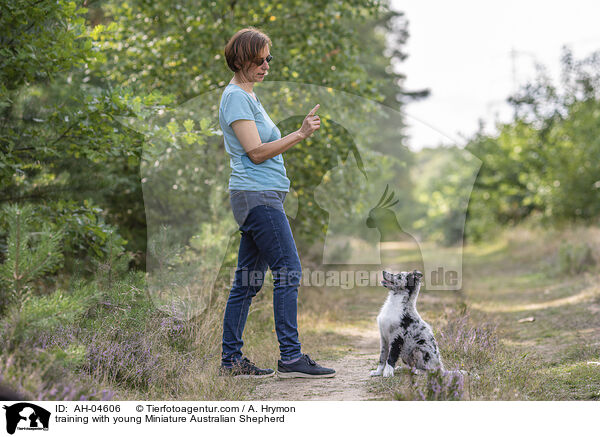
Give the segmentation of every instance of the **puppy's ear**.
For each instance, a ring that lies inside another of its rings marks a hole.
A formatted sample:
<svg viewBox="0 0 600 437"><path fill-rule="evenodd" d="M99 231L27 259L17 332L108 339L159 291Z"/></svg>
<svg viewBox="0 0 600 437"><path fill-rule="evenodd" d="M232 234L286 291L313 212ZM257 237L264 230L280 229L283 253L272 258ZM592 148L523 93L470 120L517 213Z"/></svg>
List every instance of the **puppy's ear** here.
<svg viewBox="0 0 600 437"><path fill-rule="evenodd" d="M416 278L420 279L424 276L423 273L417 270L415 270L414 269L413 274Z"/></svg>

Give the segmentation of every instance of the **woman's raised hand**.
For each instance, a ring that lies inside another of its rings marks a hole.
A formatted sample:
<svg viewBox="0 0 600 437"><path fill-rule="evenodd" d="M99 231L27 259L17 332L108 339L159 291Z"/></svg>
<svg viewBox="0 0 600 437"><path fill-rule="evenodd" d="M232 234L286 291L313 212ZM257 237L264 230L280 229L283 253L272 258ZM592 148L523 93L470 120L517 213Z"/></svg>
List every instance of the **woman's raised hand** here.
<svg viewBox="0 0 600 437"><path fill-rule="evenodd" d="M318 103L308 114L303 121L302 125L299 132L303 138L307 138L313 134L317 130L320 128L320 119L318 115L314 115L320 106Z"/></svg>

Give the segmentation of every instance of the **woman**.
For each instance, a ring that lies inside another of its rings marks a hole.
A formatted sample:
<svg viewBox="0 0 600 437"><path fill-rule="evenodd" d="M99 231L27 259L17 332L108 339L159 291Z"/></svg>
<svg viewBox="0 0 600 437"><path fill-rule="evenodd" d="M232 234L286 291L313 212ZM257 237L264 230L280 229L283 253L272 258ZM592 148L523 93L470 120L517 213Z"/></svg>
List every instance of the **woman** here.
<svg viewBox="0 0 600 437"><path fill-rule="evenodd" d="M320 129L320 119L315 113L320 105L315 106L305 118L300 129L282 138L280 132L268 115L253 90L254 83L263 81L269 70L271 40L268 36L252 27L239 30L225 46L225 59L234 76L224 91L220 103L219 118L226 150L230 157L231 174L229 184L231 206L235 219L240 226L241 238L234 283L230 293L224 315L221 372L235 376L262 377L274 375L274 370L259 368L242 355L242 335L252 299L261 288L267 267L272 270L274 287L273 295L274 317L281 358L278 362L279 377L335 377L335 371L321 366L301 352L297 326L297 297L301 274L301 265L288 220L284 212L283 203L290 186L283 160L282 153Z"/></svg>

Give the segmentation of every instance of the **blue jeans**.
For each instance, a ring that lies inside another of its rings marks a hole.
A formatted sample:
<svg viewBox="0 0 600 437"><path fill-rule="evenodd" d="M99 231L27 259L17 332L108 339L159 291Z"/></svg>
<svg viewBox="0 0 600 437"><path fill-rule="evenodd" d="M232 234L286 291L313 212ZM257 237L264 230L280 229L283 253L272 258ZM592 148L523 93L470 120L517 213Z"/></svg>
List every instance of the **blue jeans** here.
<svg viewBox="0 0 600 437"><path fill-rule="evenodd" d="M301 265L289 223L283 209L284 192L272 191L232 191L230 199L235 218L240 224L241 238L234 281L226 306L223 325L222 366L230 366L241 360L243 343L242 336L252 299L262 287L267 267L271 268L273 279L273 301L275 326L280 348L280 353L282 361L290 361L301 357L301 345L298 339L297 318L297 306L298 288L301 277Z"/></svg>

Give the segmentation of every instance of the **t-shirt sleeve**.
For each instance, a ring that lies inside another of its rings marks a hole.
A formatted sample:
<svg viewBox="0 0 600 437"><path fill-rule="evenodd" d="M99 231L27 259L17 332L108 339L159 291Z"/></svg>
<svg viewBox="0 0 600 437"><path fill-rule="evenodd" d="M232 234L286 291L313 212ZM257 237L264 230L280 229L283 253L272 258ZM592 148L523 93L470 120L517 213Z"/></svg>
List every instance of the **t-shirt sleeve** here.
<svg viewBox="0 0 600 437"><path fill-rule="evenodd" d="M252 106L247 97L239 93L233 93L228 96L223 109L224 118L227 125L231 125L234 121L242 119L247 120L255 120L254 112Z"/></svg>

